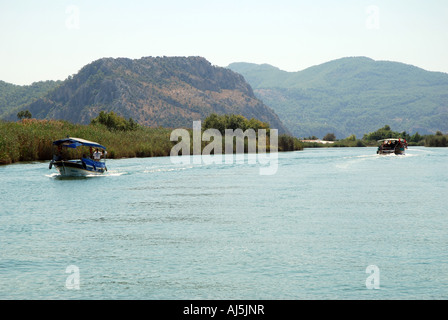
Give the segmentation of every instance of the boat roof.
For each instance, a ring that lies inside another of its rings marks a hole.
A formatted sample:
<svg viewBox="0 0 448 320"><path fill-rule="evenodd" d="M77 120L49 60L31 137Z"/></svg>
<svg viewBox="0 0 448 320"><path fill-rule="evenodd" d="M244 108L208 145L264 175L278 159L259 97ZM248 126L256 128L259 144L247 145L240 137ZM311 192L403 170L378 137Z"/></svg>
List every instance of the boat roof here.
<svg viewBox="0 0 448 320"><path fill-rule="evenodd" d="M96 142L94 142L78 138L70 137L67 138L59 140L53 142L53 145L59 146L60 145L71 148L76 148L80 146L84 146L96 148L100 148L104 150L107 148L103 146Z"/></svg>
<svg viewBox="0 0 448 320"><path fill-rule="evenodd" d="M405 139L401 138L400 139L396 138L390 138L386 139L379 140L376 142L391 141L405 141Z"/></svg>

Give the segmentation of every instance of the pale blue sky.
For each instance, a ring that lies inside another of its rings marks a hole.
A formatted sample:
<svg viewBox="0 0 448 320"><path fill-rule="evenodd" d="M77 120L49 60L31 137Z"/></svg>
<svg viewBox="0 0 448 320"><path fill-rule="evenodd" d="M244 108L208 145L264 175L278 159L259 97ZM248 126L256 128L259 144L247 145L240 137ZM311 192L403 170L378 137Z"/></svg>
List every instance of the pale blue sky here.
<svg viewBox="0 0 448 320"><path fill-rule="evenodd" d="M272 1L258 0L220 0L158 1L72 0L8 1L0 0L0 80L17 84L29 84L35 81L64 79L92 61L104 57L117 57L140 58L144 56L203 56L214 65L225 66L233 62L268 63L288 71L298 71L314 65L347 56L365 56L378 60L398 61L433 71L448 72L448 1L444 0L352 0L340 1L318 0L308 1L276 0Z"/></svg>

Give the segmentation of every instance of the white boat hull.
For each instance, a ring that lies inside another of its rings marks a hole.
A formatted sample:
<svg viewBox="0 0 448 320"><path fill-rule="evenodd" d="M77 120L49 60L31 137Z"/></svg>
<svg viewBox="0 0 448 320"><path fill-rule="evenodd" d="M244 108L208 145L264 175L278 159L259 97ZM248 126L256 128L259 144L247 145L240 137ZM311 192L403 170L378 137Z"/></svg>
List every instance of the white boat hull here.
<svg viewBox="0 0 448 320"><path fill-rule="evenodd" d="M405 151L403 150L380 150L376 152L378 153L376 154L383 155L387 155L391 154L400 155L404 155L405 153Z"/></svg>
<svg viewBox="0 0 448 320"><path fill-rule="evenodd" d="M95 163L89 159L84 161L63 161L51 162L50 167L55 166L55 167L62 177L79 177L98 176L103 175L107 169L104 163ZM84 162L88 161L89 163Z"/></svg>
<svg viewBox="0 0 448 320"><path fill-rule="evenodd" d="M57 171L59 172L61 176L66 177L82 177L95 176L99 176L104 174L104 172L99 172L86 170L84 169L69 167L65 167L61 166L63 167L56 167Z"/></svg>

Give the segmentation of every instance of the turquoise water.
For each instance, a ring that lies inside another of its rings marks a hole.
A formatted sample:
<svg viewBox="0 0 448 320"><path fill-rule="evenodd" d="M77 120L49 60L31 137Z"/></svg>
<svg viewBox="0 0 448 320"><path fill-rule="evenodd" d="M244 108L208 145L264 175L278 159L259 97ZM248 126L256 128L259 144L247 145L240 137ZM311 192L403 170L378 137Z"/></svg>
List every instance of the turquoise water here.
<svg viewBox="0 0 448 320"><path fill-rule="evenodd" d="M280 153L277 173L273 175L259 175L259 164L172 164L169 158L156 158L109 160L107 176L81 179L59 179L54 170L48 170L48 163L17 164L0 167L0 299L448 299L448 216L447 212L448 180L448 149L410 147L406 156L377 156L374 148L309 149L298 152ZM366 267L376 265L379 271L375 275L379 289L368 289ZM77 266L78 272L67 270L68 266ZM70 280L73 275L79 282Z"/></svg>

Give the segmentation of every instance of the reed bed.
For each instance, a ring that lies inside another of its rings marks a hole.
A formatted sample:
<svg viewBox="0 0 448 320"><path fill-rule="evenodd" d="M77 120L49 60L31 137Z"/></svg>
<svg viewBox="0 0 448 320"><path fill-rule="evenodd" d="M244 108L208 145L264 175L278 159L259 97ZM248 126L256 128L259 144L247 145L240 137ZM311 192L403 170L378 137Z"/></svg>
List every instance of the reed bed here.
<svg viewBox="0 0 448 320"><path fill-rule="evenodd" d="M0 122L0 164L9 164L22 161L43 161L52 159L54 149L52 142L67 137L77 137L97 142L106 146L108 153L108 158L122 158L143 157L168 156L174 143L170 141L171 129L141 127L133 131L112 131L101 125L87 125L73 124L66 121L27 119L17 122Z"/></svg>
<svg viewBox="0 0 448 320"><path fill-rule="evenodd" d="M69 137L76 137L96 142L107 147L107 158L124 158L169 156L172 148L178 141L169 141L172 129L164 128L152 128L140 126L134 130L124 131L112 130L101 124L92 124L88 125L74 124L67 121L53 120L24 119L17 122L8 122L0 121L0 164L8 164L25 161L46 161L52 159L54 150L53 141ZM278 151L302 150L303 146L297 139L282 134L279 138ZM193 139L190 139L190 154L193 154ZM201 150L209 143L202 141ZM269 136L266 148L269 153ZM247 139L244 146L247 153ZM192 130L188 129L191 138ZM222 154L224 151L224 137Z"/></svg>

